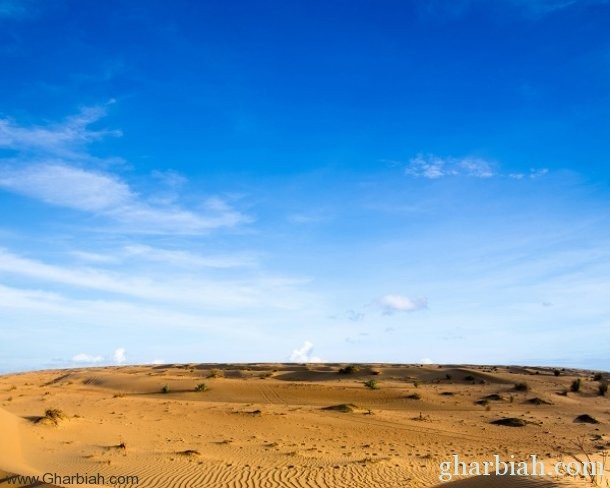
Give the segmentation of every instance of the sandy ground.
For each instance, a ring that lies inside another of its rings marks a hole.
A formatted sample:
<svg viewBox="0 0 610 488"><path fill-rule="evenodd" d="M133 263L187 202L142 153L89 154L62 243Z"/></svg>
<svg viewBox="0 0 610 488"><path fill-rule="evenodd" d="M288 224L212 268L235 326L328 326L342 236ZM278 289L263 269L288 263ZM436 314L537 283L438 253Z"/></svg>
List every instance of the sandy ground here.
<svg viewBox="0 0 610 488"><path fill-rule="evenodd" d="M0 486L49 486L25 481L16 484L13 475L56 473L62 477L74 475L103 476L107 486L172 487L424 487L440 485L449 487L506 486L592 486L588 478L563 476L554 478L483 477L440 484L440 463L457 454L462 461L491 461L497 453L505 461L527 460L534 453L548 465L560 460L603 460L602 452L610 450L610 398L599 396L591 372L568 370L555 377L553 370L544 368L392 365L360 365L360 371L339 374L340 365L249 364L235 365L192 364L59 370L0 376ZM505 418L521 419L526 425L515 427L491 424ZM110 476L138 476L136 482L111 483ZM575 378L582 378L581 392L566 392ZM575 422L583 413L595 418L599 423ZM527 383L528 391L515 391L516 383ZM378 381L376 390L364 386L366 380ZM62 478L55 483L61 486L75 485ZM598 486L609 487L609 481L597 479ZM194 391L203 382L205 391Z"/></svg>

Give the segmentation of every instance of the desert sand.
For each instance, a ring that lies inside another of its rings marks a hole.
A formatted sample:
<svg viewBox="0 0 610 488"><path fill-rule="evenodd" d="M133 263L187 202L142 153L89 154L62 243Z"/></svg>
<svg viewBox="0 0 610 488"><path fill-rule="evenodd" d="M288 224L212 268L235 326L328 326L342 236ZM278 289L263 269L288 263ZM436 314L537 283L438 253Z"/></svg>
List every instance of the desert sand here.
<svg viewBox="0 0 610 488"><path fill-rule="evenodd" d="M445 484L439 481L439 462L451 460L454 454L467 461L490 461L494 455L521 460L534 453L548 465L559 460L603 459L602 453L610 448L610 401L597 393L598 382L590 371L562 370L557 377L550 368L364 364L338 372L345 364L189 364L92 368L32 372L0 376L0 486L52 486L44 483L16 483L15 475L55 473L63 477L77 474L103 477L107 487L111 476L138 476L138 483L127 481L113 486L165 487L411 487L592 486L587 477L457 477ZM574 379L581 378L580 392L569 391ZM518 383L527 383L527 390L514 388ZM495 425L498 419L517 426ZM600 486L609 487L608 480L597 480ZM373 389L363 383L374 379ZM63 480L57 486L71 486Z"/></svg>

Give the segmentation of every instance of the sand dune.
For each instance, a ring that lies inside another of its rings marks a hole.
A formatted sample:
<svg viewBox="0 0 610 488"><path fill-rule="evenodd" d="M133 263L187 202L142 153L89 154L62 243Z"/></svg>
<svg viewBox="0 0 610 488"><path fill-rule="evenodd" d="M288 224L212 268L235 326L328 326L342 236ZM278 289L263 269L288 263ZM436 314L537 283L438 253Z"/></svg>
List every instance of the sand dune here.
<svg viewBox="0 0 610 488"><path fill-rule="evenodd" d="M258 364L254 365L189 364L43 371L0 377L0 471L0 486L9 486L5 473L30 474L50 472L66 476L82 473L103 476L106 487L111 477L131 477L119 486L158 487L368 487L492 486L584 486L588 480L570 477L537 479L484 477L439 484L439 463L458 453L465 460L488 460L495 454L525 458L533 452L548 462L596 453L610 446L610 412L607 398L597 396L589 372L571 371L557 377L548 369L462 366L364 365L339 373L343 365ZM582 392L563 394L577 375L583 379ZM574 422L582 413L593 417L599 424ZM515 427L491 424L498 419L515 419ZM527 391L515 391L515 383L528 383Z"/></svg>

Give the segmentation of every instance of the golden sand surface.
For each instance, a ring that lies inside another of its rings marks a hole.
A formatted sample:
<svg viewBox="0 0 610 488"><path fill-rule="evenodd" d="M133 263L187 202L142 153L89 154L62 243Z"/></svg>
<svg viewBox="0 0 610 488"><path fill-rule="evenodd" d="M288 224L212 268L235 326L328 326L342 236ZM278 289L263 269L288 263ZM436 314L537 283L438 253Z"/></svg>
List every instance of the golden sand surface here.
<svg viewBox="0 0 610 488"><path fill-rule="evenodd" d="M54 473L63 477L76 475L103 476L105 486L172 487L279 487L412 488L436 486L463 487L593 486L610 487L608 480L566 476L550 477L485 476L440 483L440 463L458 455L461 461L491 461L496 454L505 460L526 460L533 453L547 464L589 459L602 462L610 446L610 401L597 393L598 383L589 371L563 369L557 377L550 368L367 364L339 373L344 364L189 364L82 368L0 375L0 486L51 486L44 484L15 483L15 475ZM139 481L112 485L109 480L113 476L137 477ZM517 426L494 425L493 421L515 418ZM569 391L574 379L581 378L580 392ZM576 422L584 413L600 423ZM514 389L517 383L526 383L527 391ZM58 486L77 486L60 481Z"/></svg>

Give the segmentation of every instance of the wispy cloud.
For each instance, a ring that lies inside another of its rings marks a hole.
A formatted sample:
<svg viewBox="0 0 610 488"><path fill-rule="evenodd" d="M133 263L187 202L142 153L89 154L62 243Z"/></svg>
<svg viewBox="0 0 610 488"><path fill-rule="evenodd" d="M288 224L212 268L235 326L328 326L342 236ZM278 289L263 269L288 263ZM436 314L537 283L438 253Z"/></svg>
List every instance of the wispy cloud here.
<svg viewBox="0 0 610 488"><path fill-rule="evenodd" d="M66 158L73 160L92 159L85 149L88 143L110 136L122 136L121 130L93 130L89 126L106 115L106 108L102 106L82 108L78 114L69 117L61 122L44 125L33 125L27 126L21 125L10 119L0 119L0 147L11 149L30 155Z"/></svg>
<svg viewBox="0 0 610 488"><path fill-rule="evenodd" d="M418 298L414 299L401 295L393 294L389 294L380 298L377 303L378 306L384 315L392 315L401 312L413 312L427 308L427 298Z"/></svg>
<svg viewBox="0 0 610 488"><path fill-rule="evenodd" d="M120 135L120 131L92 130L89 126L105 115L106 111L104 107L85 108L78 114L58 124L50 124L46 126L21 126L7 119L0 119L0 148L7 148L17 152L18 156L7 159L4 167L0 167L0 189L13 192L55 206L93 214L119 226L122 232L158 234L170 233L197 234L224 227L233 227L252 220L233 208L223 199L213 196L202 199L195 208L185 208L175 202L177 195L173 194L170 199L165 195L143 197L118 175L105 171L82 167L86 162L90 165L111 164L112 160L100 160L87 151L87 145L91 142L110 135ZM173 192L187 181L174 171L158 172L154 177Z"/></svg>
<svg viewBox="0 0 610 488"><path fill-rule="evenodd" d="M410 176L432 179L436 179L448 176L466 176L480 178L489 178L495 176L494 165L490 162L481 158L472 157L456 158L443 158L433 155L427 155L419 154L415 157L410 159L409 163L405 169L405 173Z"/></svg>
<svg viewBox="0 0 610 488"><path fill-rule="evenodd" d="M526 172L514 172L506 173L502 172L498 164L480 157L442 157L432 154L420 154L410 159L404 170L406 175L417 178L422 178L434 180L446 177L467 177L485 179L497 177L502 178L521 179L528 178L532 179L544 176L548 173L548 169L542 168L531 168Z"/></svg>
<svg viewBox="0 0 610 488"><path fill-rule="evenodd" d="M53 205L84 211L94 212L111 213L126 209L135 198L128 185L114 176L93 171L88 171L62 164L55 164L49 163L32 165L19 169L6 169L0 170L0 187L41 201Z"/></svg>
<svg viewBox="0 0 610 488"><path fill-rule="evenodd" d="M0 270L13 275L25 277L47 283L54 283L87 290L91 290L161 303L189 305L200 308L205 307L216 309L226 307L274 307L286 310L299 305L303 297L295 288L304 283L303 280L274 277L262 277L244 278L237 280L215 280L194 276L190 273L180 274L169 277L165 275L135 275L129 272L113 272L101 269L53 265L20 256L8 251L0 249Z"/></svg>
<svg viewBox="0 0 610 488"><path fill-rule="evenodd" d="M103 356L99 355L93 355L85 353L79 353L72 357L72 361L79 363L87 363L89 364L94 363L98 363L102 361L103 361Z"/></svg>
<svg viewBox="0 0 610 488"><path fill-rule="evenodd" d="M123 250L125 254L131 258L139 258L145 260L166 264L179 267L198 268L224 268L251 267L256 265L256 261L253 256L244 254L236 255L226 255L204 256L187 251L162 249L139 244L125 246Z"/></svg>

